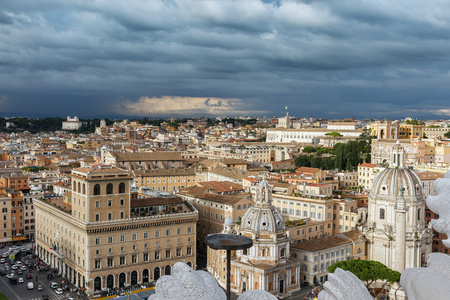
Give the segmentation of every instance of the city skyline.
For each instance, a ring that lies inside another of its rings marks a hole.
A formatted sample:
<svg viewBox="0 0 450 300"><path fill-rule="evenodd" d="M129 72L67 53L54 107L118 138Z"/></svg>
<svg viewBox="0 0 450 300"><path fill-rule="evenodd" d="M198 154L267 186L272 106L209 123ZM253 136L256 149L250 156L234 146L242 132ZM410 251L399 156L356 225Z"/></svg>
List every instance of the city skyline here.
<svg viewBox="0 0 450 300"><path fill-rule="evenodd" d="M38 4L32 1L5 2L0 9L0 109L5 115L56 116L78 115L83 118L98 116L135 117L169 117L234 115L282 116L286 105L292 115L327 118L366 117L395 119L407 117L429 119L449 116L448 98L450 94L448 83L450 64L448 49L450 28L447 16L448 4L438 1L425 4L419 1L341 1L337 3L325 1L210 1L194 2L182 0L170 1L127 1L89 2L49 0Z"/></svg>

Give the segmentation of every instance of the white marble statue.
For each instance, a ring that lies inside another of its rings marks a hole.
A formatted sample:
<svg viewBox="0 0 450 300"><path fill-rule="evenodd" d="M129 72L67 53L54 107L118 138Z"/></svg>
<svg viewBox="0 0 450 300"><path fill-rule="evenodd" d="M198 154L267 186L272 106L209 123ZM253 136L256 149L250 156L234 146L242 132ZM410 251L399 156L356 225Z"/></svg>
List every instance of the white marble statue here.
<svg viewBox="0 0 450 300"><path fill-rule="evenodd" d="M450 258L447 254L437 253L433 253L428 256L428 267L410 268L403 271L400 280L401 287L406 291L407 300L450 299ZM319 300L336 300L359 299L372 299L363 283L354 275L350 272L346 271L352 275L346 274L339 267L334 274L329 274L329 281L324 284L324 290L319 295ZM437 196L428 196L426 201L429 209L438 214L440 218L431 222L436 231L450 235L450 171L445 174L444 178L435 180L434 187L438 194ZM450 239L443 241L445 246L450 247Z"/></svg>
<svg viewBox="0 0 450 300"><path fill-rule="evenodd" d="M204 271L196 271L187 265L181 262L177 262L173 267L173 275L166 275L161 277L156 283L155 290L155 294L151 295L147 300L212 300L225 300L226 298L225 292L220 287L212 275ZM242 294L237 300L248 300L252 299L265 300L276 300L276 297L262 290L251 290Z"/></svg>

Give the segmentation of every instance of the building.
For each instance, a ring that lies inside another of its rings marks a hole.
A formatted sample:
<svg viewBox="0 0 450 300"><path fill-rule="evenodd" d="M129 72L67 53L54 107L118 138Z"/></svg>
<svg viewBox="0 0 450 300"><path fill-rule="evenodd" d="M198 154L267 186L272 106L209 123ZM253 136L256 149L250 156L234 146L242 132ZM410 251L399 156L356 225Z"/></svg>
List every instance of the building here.
<svg viewBox="0 0 450 300"><path fill-rule="evenodd" d="M421 180L411 169L405 167L405 151L399 140L391 151L390 166L381 172L375 179L368 200L368 219L363 231L368 242L367 251L368 259L378 261L393 269L401 272L406 268L419 267L426 263L427 256L431 252L432 234L430 229L426 228L425 211L425 200Z"/></svg>
<svg viewBox="0 0 450 300"><path fill-rule="evenodd" d="M409 165L413 164L416 158L416 154L412 145L412 141L408 139L401 139L403 140L395 139L372 139L371 150L371 163L379 165L391 165L392 163L390 160L392 152L393 147L394 147L398 141L403 148L405 155L405 163Z"/></svg>
<svg viewBox="0 0 450 300"><path fill-rule="evenodd" d="M129 171L136 170L155 170L159 169L182 168L184 167L183 163L183 159L179 152L171 152L167 151L157 152L144 152L138 153L116 152L110 152L106 149L102 149L102 156L101 161L106 164L117 165L118 167L128 169Z"/></svg>
<svg viewBox="0 0 450 300"><path fill-rule="evenodd" d="M300 290L300 264L298 260L291 258L290 245L290 238L286 231L284 219L272 204L271 189L267 181L263 180L259 185L256 194L255 205L249 208L242 218L240 227L237 228L235 233L253 239L253 246L245 250L234 251L231 260L231 291L238 294L253 289L261 289L282 298L287 297ZM208 270L217 280L220 286L226 286L225 267L226 269L225 251L208 249ZM226 230L229 234L234 232L234 220L226 219L225 224Z"/></svg>
<svg viewBox="0 0 450 300"><path fill-rule="evenodd" d="M81 122L77 116L75 116L72 118L69 116L67 116L67 120L62 122L62 130L79 130L83 124L83 122Z"/></svg>
<svg viewBox="0 0 450 300"><path fill-rule="evenodd" d="M344 137L358 137L364 132L360 129L352 130L333 130L325 128L316 128L294 129L282 127L276 127L278 128L268 129L267 132L267 137L266 141L269 143L289 143L293 142L302 143L307 143L318 144L319 138L324 136L328 133L334 132L338 132Z"/></svg>
<svg viewBox="0 0 450 300"><path fill-rule="evenodd" d="M359 165L358 166L358 185L362 187L363 189L367 190L371 190L372 186L372 183L374 179L385 167L384 167L380 165L368 163L363 163Z"/></svg>
<svg viewBox="0 0 450 300"><path fill-rule="evenodd" d="M355 188L358 187L358 172L352 171L347 171L343 172L339 172L335 174L337 175L339 182L339 189Z"/></svg>
<svg viewBox="0 0 450 300"><path fill-rule="evenodd" d="M157 280L160 276L171 273L172 266L177 262L184 261L191 266L195 266L196 256L196 223L198 219L198 211L190 205L179 200L163 202L158 198L154 201L146 199L130 199L130 187L131 177L129 171L110 165L97 165L93 167L78 168L72 171L72 194L64 200L56 200L34 199L36 214L36 254L76 286L86 288L89 294L105 289L125 286Z"/></svg>
<svg viewBox="0 0 450 300"><path fill-rule="evenodd" d="M199 220L197 226L197 244L199 254L206 254L206 246L205 239L208 234L217 233L221 232L223 228L223 223L226 218L230 217L241 222L241 219L249 207L255 204L250 193L244 191L242 185L229 182L214 182L202 182L195 186L187 187L181 190L178 194L182 199L190 202L199 212Z"/></svg>
<svg viewBox="0 0 450 300"><path fill-rule="evenodd" d="M0 194L0 206L3 224L0 228L0 242L3 243L21 241L25 241L25 229L24 208L23 197L22 193L16 191L11 189L3 189Z"/></svg>
<svg viewBox="0 0 450 300"><path fill-rule="evenodd" d="M315 285L324 283L328 278L328 272L327 268L339 261L353 259L365 259L365 241L362 233L356 230L331 236L327 236L300 242L293 242L291 245L292 256L299 259L301 263L301 281L302 285Z"/></svg>
<svg viewBox="0 0 450 300"><path fill-rule="evenodd" d="M155 191L170 192L176 191L185 187L196 185L196 183L200 181L201 177L197 178L195 170L191 169L185 169L169 168L171 169L143 170L133 170L132 172L136 185L142 187L147 187Z"/></svg>

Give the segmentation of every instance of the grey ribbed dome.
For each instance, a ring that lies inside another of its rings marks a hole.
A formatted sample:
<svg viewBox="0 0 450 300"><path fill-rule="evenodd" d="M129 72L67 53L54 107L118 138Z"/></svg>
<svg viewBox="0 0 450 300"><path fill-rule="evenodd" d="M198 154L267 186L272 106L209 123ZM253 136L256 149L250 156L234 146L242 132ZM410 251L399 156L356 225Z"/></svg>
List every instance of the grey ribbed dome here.
<svg viewBox="0 0 450 300"><path fill-rule="evenodd" d="M371 192L372 195L391 196L395 197L402 195L401 190L402 186L404 188L403 195L409 197L423 197L423 190L421 181L417 175L411 170L407 168L387 168L380 173L374 180Z"/></svg>
<svg viewBox="0 0 450 300"><path fill-rule="evenodd" d="M277 232L281 230L283 231L285 230L284 219L275 207L271 205L269 206L261 207L257 205L249 208L242 218L241 223L241 230L245 230L247 229L255 231L260 231Z"/></svg>
<svg viewBox="0 0 450 300"><path fill-rule="evenodd" d="M226 217L224 223L225 226L235 225L235 222L233 218L231 217Z"/></svg>

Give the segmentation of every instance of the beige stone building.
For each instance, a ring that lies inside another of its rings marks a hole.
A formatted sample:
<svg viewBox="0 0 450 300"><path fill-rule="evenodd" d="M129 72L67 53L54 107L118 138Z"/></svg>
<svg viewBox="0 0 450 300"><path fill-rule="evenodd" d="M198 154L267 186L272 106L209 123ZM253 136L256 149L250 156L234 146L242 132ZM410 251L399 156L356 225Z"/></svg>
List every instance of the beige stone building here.
<svg viewBox="0 0 450 300"><path fill-rule="evenodd" d="M147 201L140 199L130 200L130 185L131 177L129 171L108 165L98 165L90 168L79 168L72 171L72 191L69 200L47 201L43 199L34 200L36 212L36 254L66 277L75 285L86 288L89 293L108 288L125 286L148 282L170 273L175 262L184 261L195 268L196 252L195 237L198 212L194 207L180 200L168 203Z"/></svg>
<svg viewBox="0 0 450 300"><path fill-rule="evenodd" d="M376 164L367 163L363 163L359 165L358 166L358 185L362 187L364 188L362 189L370 190L372 187L372 183L374 179L374 178L385 168L381 166Z"/></svg>
<svg viewBox="0 0 450 300"><path fill-rule="evenodd" d="M190 186L197 185L195 184L201 180L200 176L197 176L195 170L191 169L185 169L169 168L171 169L147 170L133 170L132 173L137 186L143 187L147 187L155 191L171 192Z"/></svg>
<svg viewBox="0 0 450 300"><path fill-rule="evenodd" d="M328 277L328 272L327 268L339 261L353 259L365 259L365 241L362 233L357 230L348 232L300 242L292 243L291 248L292 256L299 259L301 263L301 281L302 285L312 285L324 283Z"/></svg>

